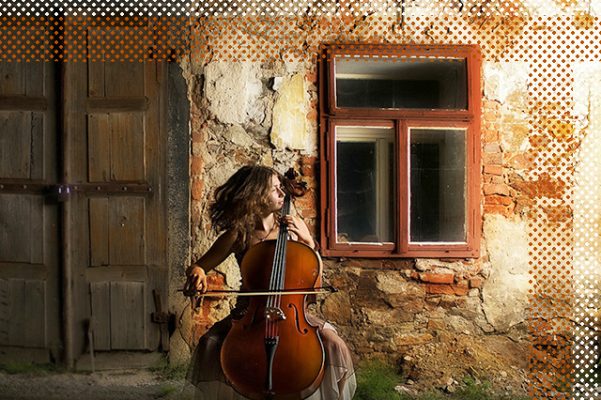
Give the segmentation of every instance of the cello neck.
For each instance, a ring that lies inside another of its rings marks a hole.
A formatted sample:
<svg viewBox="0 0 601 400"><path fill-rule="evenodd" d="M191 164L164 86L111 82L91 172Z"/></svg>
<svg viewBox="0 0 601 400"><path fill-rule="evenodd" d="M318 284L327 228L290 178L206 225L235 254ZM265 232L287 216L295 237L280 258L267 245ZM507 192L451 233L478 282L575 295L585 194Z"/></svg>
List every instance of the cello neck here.
<svg viewBox="0 0 601 400"><path fill-rule="evenodd" d="M281 290L284 286L285 269L286 245L288 238L288 232L287 223L280 221L279 231L276 243L269 289L272 290ZM282 215L287 215L290 211L290 195L287 194L284 200L284 203L281 211Z"/></svg>
<svg viewBox="0 0 601 400"><path fill-rule="evenodd" d="M290 211L291 198L289 194L286 194L282 208L280 214L280 216L289 215ZM279 241L281 237L283 240L287 240L288 228L286 223L280 220L279 225L279 230L278 239Z"/></svg>

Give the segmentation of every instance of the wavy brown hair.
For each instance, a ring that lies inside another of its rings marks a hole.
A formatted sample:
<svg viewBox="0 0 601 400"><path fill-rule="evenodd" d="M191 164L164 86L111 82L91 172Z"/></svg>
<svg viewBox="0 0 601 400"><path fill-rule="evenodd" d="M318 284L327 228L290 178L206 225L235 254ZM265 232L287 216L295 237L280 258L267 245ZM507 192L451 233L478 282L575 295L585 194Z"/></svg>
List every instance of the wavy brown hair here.
<svg viewBox="0 0 601 400"><path fill-rule="evenodd" d="M267 197L271 188L272 176L277 175L282 182L283 177L273 168L257 165L249 165L241 168L236 172L222 185L215 189L214 200L209 209L213 229L218 232L227 231L233 231L237 233L237 245L241 249L246 248L255 227L256 222L269 207Z"/></svg>

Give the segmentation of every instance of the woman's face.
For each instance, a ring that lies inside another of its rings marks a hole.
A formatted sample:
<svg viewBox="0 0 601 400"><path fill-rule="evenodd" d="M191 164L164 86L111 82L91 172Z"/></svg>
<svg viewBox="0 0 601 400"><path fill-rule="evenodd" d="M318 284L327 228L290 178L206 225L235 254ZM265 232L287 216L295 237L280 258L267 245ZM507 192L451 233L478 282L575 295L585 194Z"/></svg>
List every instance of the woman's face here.
<svg viewBox="0 0 601 400"><path fill-rule="evenodd" d="M281 187L281 183L277 175L273 175L271 179L271 185L268 193L268 197L267 204L268 202L270 212L278 211L282 208L284 201L285 194Z"/></svg>

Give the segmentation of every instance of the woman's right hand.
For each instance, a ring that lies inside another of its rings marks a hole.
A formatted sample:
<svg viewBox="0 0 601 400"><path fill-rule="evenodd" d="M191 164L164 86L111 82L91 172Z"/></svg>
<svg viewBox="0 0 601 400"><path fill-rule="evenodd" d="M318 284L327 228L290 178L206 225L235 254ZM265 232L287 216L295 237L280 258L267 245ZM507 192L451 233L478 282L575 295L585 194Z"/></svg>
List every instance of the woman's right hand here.
<svg viewBox="0 0 601 400"><path fill-rule="evenodd" d="M204 294L207 290L207 279L205 271L200 267L194 264L187 272L188 277L186 283L184 287L184 291L192 292L193 291L197 291Z"/></svg>

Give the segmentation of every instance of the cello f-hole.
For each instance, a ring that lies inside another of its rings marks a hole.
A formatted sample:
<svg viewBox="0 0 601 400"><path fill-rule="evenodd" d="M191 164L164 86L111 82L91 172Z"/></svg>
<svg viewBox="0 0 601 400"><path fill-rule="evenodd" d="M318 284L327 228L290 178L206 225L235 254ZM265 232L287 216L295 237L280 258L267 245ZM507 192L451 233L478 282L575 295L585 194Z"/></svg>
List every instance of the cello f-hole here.
<svg viewBox="0 0 601 400"><path fill-rule="evenodd" d="M289 304L288 307L294 310L294 319L297 330L300 334L305 335L309 332L306 328L302 329L301 330L299 316L299 312L297 308L294 304Z"/></svg>

